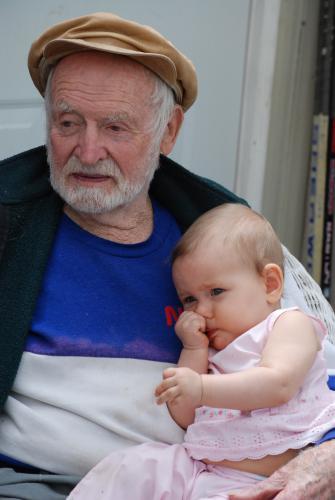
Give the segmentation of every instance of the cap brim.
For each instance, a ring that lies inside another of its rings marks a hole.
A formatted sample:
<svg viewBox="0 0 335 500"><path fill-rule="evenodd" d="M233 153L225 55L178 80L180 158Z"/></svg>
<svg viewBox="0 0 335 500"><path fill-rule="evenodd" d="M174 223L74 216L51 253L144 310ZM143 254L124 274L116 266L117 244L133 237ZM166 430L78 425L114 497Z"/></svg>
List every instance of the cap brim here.
<svg viewBox="0 0 335 500"><path fill-rule="evenodd" d="M31 46L28 58L28 67L34 84L40 93L44 95L47 79L51 69L62 58L77 52L88 51L97 51L106 53L126 56L145 66L159 77L173 90L177 102L186 110L192 105L196 98L197 92L197 81L195 69L191 61L174 47L172 43L151 27L139 24L135 22L123 19L111 13L101 12L63 21L47 29Z"/></svg>
<svg viewBox="0 0 335 500"><path fill-rule="evenodd" d="M36 86L43 96L47 78L51 67L55 65L59 60L68 55L78 52L92 50L113 54L126 56L140 63L161 77L164 82L171 86L171 71L177 79L177 73L175 65L172 60L163 54L153 53L146 53L133 50L122 47L114 46L100 42L93 43L93 41L87 42L83 40L74 40L56 39L48 43L45 48L43 56L38 67L30 68L31 76ZM173 90L176 96L176 99L179 104L182 100L182 93L180 87L174 86Z"/></svg>

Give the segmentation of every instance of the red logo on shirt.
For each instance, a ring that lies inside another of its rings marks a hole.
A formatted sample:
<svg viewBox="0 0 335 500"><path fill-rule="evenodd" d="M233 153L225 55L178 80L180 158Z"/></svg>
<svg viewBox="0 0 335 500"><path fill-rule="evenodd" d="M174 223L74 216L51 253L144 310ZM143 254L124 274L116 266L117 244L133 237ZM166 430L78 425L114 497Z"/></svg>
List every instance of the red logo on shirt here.
<svg viewBox="0 0 335 500"><path fill-rule="evenodd" d="M178 318L182 312L183 311L182 307L178 307L177 310L172 306L166 306L164 309L165 313L166 321L167 326L171 327L172 326L175 324Z"/></svg>

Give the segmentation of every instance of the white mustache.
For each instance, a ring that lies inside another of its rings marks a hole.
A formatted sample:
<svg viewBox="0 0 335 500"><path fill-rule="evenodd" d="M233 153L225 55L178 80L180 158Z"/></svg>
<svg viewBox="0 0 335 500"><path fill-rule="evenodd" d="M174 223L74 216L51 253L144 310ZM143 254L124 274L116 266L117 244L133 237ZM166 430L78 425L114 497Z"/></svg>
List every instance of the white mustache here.
<svg viewBox="0 0 335 500"><path fill-rule="evenodd" d="M107 176L119 178L123 178L121 171L116 162L111 159L102 160L93 165L83 164L77 157L73 157L63 166L63 173L68 174L80 174L102 176Z"/></svg>

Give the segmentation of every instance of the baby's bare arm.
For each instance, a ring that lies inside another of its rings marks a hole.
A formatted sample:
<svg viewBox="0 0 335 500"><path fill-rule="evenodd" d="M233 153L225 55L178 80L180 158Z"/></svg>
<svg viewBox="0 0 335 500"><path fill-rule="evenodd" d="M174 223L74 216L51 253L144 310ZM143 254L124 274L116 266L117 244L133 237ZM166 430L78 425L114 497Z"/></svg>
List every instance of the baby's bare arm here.
<svg viewBox="0 0 335 500"><path fill-rule="evenodd" d="M163 373L163 380L156 389L155 394L158 404L167 403L170 412L175 421L182 427L185 428L193 422L195 408L200 404L202 388L202 382L199 374L207 373L208 369L208 339L205 334L206 324L205 319L198 314L190 311L185 311L179 318L176 324L175 330L183 345L178 364L178 368L168 368Z"/></svg>
<svg viewBox="0 0 335 500"><path fill-rule="evenodd" d="M314 362L316 354L320 347L312 321L305 315L298 311L289 311L278 318L271 332L267 343L264 349L259 366L241 372L224 375L202 375L203 383L203 395L201 403L208 406L246 410L277 406L285 403L290 400L299 389L308 371Z"/></svg>
<svg viewBox="0 0 335 500"><path fill-rule="evenodd" d="M209 375L203 371L182 367L168 369L164 373L164 380L156 390L159 404L167 402L171 413L176 422L184 428L193 421L195 408L201 405L213 407L237 409L247 411L261 408L278 406L290 400L299 389L307 373L314 361L316 354L320 347L312 322L307 316L298 311L289 311L278 318L271 332L267 343L264 349L259 366L233 374Z"/></svg>

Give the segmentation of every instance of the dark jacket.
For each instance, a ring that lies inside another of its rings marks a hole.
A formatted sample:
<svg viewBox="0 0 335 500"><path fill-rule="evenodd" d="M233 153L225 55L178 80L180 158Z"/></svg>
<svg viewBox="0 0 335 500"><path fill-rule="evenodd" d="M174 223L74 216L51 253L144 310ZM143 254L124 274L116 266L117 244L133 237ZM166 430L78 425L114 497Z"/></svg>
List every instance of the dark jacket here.
<svg viewBox="0 0 335 500"><path fill-rule="evenodd" d="M41 146L0 162L0 357L0 408L2 408L14 381L23 351L26 337L29 331L32 317L55 234L62 211L63 202L50 186L49 181L45 147ZM191 173L163 155L151 186L151 194L174 215L182 230L186 229L199 215L213 207L226 202L245 202L229 191L215 183Z"/></svg>

